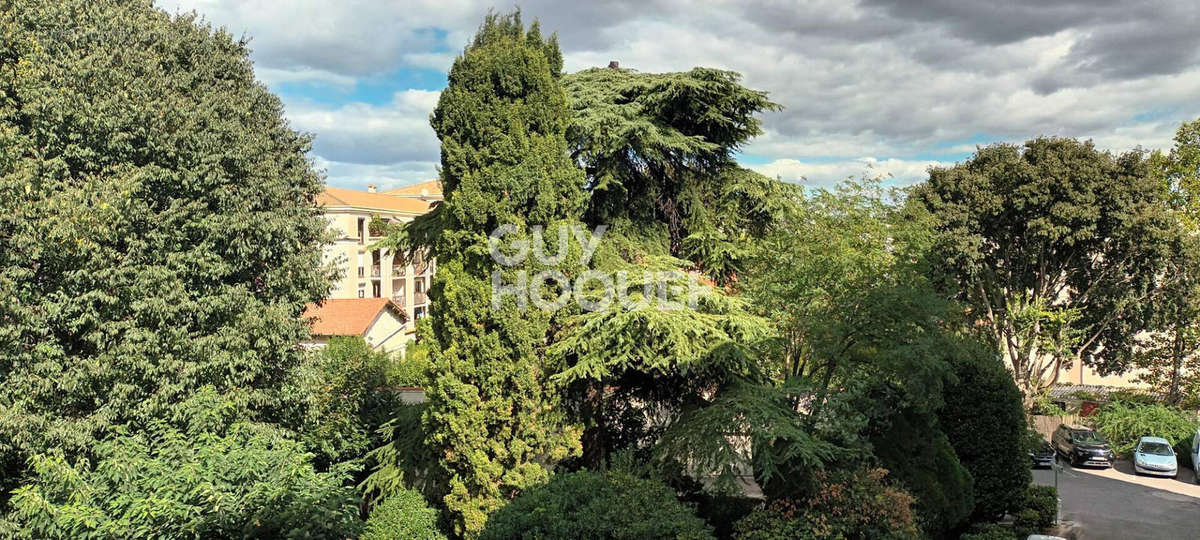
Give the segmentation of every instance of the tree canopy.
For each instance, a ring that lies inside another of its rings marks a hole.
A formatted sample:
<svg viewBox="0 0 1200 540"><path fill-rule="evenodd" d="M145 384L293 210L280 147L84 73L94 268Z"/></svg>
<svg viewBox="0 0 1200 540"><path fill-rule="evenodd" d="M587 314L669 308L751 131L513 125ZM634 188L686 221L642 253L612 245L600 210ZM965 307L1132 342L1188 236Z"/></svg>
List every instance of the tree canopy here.
<svg viewBox="0 0 1200 540"><path fill-rule="evenodd" d="M76 456L88 450L113 425L174 418L174 406L207 384L237 403L247 419L270 419L286 405L282 387L301 357L296 345L309 331L299 316L304 304L324 296L329 285L319 257L326 225L313 201L324 185L308 161L309 138L292 130L283 117L280 101L255 80L246 42L199 23L190 15L171 17L146 2L83 1L47 2L16 0L0 8L0 262L0 461L22 468L28 457L55 448ZM21 475L20 469L0 472L5 493Z"/></svg>
<svg viewBox="0 0 1200 540"><path fill-rule="evenodd" d="M947 289L967 303L989 339L1002 354L1027 400L1056 382L1060 369L1082 362L1108 373L1125 369L1132 340L1145 323L1139 308L1149 298L1176 230L1166 199L1166 189L1151 173L1147 159L1140 151L1117 155L1095 149L1093 143L1067 139L1037 138L1020 146L1000 144L979 149L970 159L953 167L932 169L928 182L919 186L913 198L933 214L939 234L931 256Z"/></svg>

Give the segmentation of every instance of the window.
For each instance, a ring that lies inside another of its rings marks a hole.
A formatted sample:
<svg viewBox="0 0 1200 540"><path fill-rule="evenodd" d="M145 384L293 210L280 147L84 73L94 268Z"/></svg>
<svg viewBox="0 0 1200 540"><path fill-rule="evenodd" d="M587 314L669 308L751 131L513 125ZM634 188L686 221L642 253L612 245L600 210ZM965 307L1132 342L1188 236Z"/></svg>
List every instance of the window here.
<svg viewBox="0 0 1200 540"><path fill-rule="evenodd" d="M377 298L381 297L381 283L378 281L374 281L372 284L372 297Z"/></svg>
<svg viewBox="0 0 1200 540"><path fill-rule="evenodd" d="M366 219L361 217L357 219L357 233L358 243L361 245L365 243L366 233Z"/></svg>
<svg viewBox="0 0 1200 540"><path fill-rule="evenodd" d="M414 319L420 319L425 317L425 307L418 307L414 309Z"/></svg>
<svg viewBox="0 0 1200 540"><path fill-rule="evenodd" d="M363 288L359 288L358 291L358 298L364 298L365 296L365 291Z"/></svg>

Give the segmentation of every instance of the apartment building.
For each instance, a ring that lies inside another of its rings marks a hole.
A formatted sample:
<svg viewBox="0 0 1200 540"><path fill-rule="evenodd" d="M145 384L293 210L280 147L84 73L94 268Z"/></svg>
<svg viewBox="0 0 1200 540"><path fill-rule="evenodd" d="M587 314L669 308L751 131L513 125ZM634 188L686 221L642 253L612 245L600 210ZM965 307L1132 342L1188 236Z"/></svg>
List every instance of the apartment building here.
<svg viewBox="0 0 1200 540"><path fill-rule="evenodd" d="M363 299L382 298L389 299L405 313L407 334L414 332L414 322L428 313L428 291L436 265L434 261L419 254L411 258L385 249L372 248L384 235L383 224L409 221L429 211L442 196L440 182L435 180L380 193L371 185L366 191L329 187L319 196L318 203L324 206L326 216L337 237L334 243L325 249L324 260L334 262L341 270L339 279L335 281L328 297L332 299Z"/></svg>

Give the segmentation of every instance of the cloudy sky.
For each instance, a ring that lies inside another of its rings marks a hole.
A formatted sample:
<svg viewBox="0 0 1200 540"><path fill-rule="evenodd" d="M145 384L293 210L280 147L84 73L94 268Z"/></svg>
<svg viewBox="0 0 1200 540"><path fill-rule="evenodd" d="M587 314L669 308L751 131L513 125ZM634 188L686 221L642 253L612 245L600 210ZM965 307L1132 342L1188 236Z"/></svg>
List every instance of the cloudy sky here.
<svg viewBox="0 0 1200 540"><path fill-rule="evenodd" d="M855 174L892 174L898 184L920 180L929 165L963 160L980 144L1049 135L1090 138L1107 149L1166 148L1178 123L1200 116L1200 12L1193 0L848 0L712 2L649 0L579 3L540 0L520 2L525 16L540 18L545 31L558 31L568 72L619 60L622 66L655 73L707 66L742 72L746 86L767 91L785 110L764 115L766 133L744 148L740 161L762 172L796 182L827 185ZM213 24L250 37L258 76L283 98L293 127L316 134L314 158L332 185L392 187L434 178L439 144L427 122L450 65L489 8L510 9L512 4L451 0L159 0L167 11L196 11Z"/></svg>

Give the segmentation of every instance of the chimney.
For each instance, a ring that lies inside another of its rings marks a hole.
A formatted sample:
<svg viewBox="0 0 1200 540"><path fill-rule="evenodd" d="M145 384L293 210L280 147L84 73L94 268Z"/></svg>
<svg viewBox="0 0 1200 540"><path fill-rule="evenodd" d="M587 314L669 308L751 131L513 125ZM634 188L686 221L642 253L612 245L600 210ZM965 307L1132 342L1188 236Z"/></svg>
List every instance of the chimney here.
<svg viewBox="0 0 1200 540"><path fill-rule="evenodd" d="M609 61L608 68L611 69L615 70L619 69L619 61L615 60Z"/></svg>
<svg viewBox="0 0 1200 540"><path fill-rule="evenodd" d="M376 193L377 191L377 187L375 184L371 184L367 186L367 191L370 193Z"/></svg>

